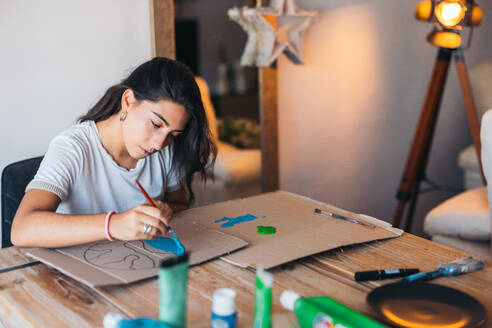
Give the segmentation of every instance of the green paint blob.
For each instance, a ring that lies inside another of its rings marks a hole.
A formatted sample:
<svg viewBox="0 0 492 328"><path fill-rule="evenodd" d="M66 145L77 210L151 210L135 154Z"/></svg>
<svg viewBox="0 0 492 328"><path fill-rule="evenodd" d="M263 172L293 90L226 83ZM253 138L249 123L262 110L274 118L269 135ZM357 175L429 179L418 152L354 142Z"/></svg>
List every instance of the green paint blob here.
<svg viewBox="0 0 492 328"><path fill-rule="evenodd" d="M272 234L276 233L276 228L272 226L257 226L257 233L260 234Z"/></svg>

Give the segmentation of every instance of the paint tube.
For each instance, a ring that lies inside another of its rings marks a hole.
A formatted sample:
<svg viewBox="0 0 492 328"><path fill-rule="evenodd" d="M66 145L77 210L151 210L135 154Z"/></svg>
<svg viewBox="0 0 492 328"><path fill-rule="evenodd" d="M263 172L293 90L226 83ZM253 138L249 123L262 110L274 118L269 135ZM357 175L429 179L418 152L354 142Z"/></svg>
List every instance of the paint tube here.
<svg viewBox="0 0 492 328"><path fill-rule="evenodd" d="M272 328L271 312L272 302L271 300L272 296L273 276L271 273L264 271L262 267L258 267L256 275L255 307L254 316L254 328Z"/></svg>
<svg viewBox="0 0 492 328"><path fill-rule="evenodd" d="M432 280L441 276L446 276L451 277L470 272L481 270L485 267L485 263L482 261L471 256L462 258L456 260L449 263L441 264L437 266L435 270L423 272L413 274L402 279L401 282L405 282L426 281Z"/></svg>
<svg viewBox="0 0 492 328"><path fill-rule="evenodd" d="M353 328L361 327L368 328L385 328L386 326L356 311L351 309L340 303L328 297L317 297L305 298L290 290L286 290L281 294L280 299L281 304L287 309L295 312L301 328L322 327Z"/></svg>
<svg viewBox="0 0 492 328"><path fill-rule="evenodd" d="M164 323L176 328L185 327L186 325L186 301L187 293L188 271L189 267L188 258L188 253L184 253L183 255L165 260L161 261L159 273L159 320Z"/></svg>
<svg viewBox="0 0 492 328"><path fill-rule="evenodd" d="M152 318L143 318L129 319L118 313L111 312L107 313L103 319L103 328L174 328L166 324L160 322Z"/></svg>
<svg viewBox="0 0 492 328"><path fill-rule="evenodd" d="M233 289L227 288L220 288L215 291L213 295L212 302L211 324L211 328L236 328L236 321L237 313L235 307L235 301L236 293Z"/></svg>

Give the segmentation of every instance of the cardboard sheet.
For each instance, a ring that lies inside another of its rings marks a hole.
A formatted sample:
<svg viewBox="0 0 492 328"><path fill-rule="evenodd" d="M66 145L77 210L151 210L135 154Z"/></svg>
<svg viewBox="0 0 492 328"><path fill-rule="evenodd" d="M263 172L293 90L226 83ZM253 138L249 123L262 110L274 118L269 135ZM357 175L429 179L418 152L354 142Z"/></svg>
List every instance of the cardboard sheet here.
<svg viewBox="0 0 492 328"><path fill-rule="evenodd" d="M99 286L121 284L125 284L158 275L159 261L175 255L154 248L143 241L118 241L114 242L102 241L95 243L72 247L53 249L32 248L28 250L27 254L90 286ZM204 227L184 220L174 220L173 229L178 236L190 255L190 265L195 265L231 252L247 245L245 241L222 232Z"/></svg>
<svg viewBox="0 0 492 328"><path fill-rule="evenodd" d="M403 230L392 228L389 223L367 216L346 211L324 203L291 193L279 191L242 199L218 203L207 206L192 209L179 213L176 221L187 221L196 223L208 228L219 230L245 240L250 245L223 258L224 260L243 267L255 267L260 265L267 269L307 256L343 246L396 237L400 236ZM315 208L329 211L375 225L375 229L323 215L314 213ZM228 219L217 222L213 222L225 218L235 218L246 215L258 218L251 221L246 221L227 227ZM276 233L268 235L257 234L257 225L276 227Z"/></svg>
<svg viewBox="0 0 492 328"><path fill-rule="evenodd" d="M220 256L227 261L243 267L255 267L260 265L267 269L307 256L343 246L396 237L402 235L402 230L393 228L389 223L363 215L349 212L333 206L291 193L278 191L247 198L218 203L181 212L176 215L172 222L172 227L190 254L190 265L195 265ZM155 276L158 272L159 261L173 255L153 248L142 241L118 242L103 241L96 243L74 247L55 249L29 249L28 254L56 268L60 271L90 286L98 286L128 283ZM324 215L314 213L315 207L374 225L372 228ZM258 225L276 227L276 234L257 234Z"/></svg>

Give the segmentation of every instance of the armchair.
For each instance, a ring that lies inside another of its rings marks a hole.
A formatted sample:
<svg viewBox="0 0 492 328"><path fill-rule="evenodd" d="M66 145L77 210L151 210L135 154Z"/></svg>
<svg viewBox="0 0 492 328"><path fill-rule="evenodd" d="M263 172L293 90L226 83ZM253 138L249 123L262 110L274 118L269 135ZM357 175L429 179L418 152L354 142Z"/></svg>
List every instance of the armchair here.
<svg viewBox="0 0 492 328"><path fill-rule="evenodd" d="M464 251L492 261L491 234L491 228L492 222L490 208L490 200L492 200L492 160L492 111L488 111L483 115L481 126L482 160L483 168L486 179L489 183L487 187L483 187L471 189L457 195L445 201L429 212L424 219L424 231L431 236L432 240Z"/></svg>
<svg viewBox="0 0 492 328"><path fill-rule="evenodd" d="M240 149L230 144L223 142L218 139L218 130L216 114L211 100L208 86L205 80L200 77L196 77L196 81L200 89L205 110L214 141L216 142L218 149L218 154L214 168L210 173L210 177L215 177L208 179L205 184L197 177L195 178L192 186L196 196L196 200L193 206L201 206L221 201L244 197L251 195L257 194L261 192L261 151L258 149Z"/></svg>
<svg viewBox="0 0 492 328"><path fill-rule="evenodd" d="M481 118L488 109L492 108L492 59L480 63L474 66L470 71L470 80L476 104L478 117ZM479 169L478 158L474 145L470 145L461 151L458 158L458 165L463 170L464 184L465 189L472 189L482 187L483 185Z"/></svg>
<svg viewBox="0 0 492 328"><path fill-rule="evenodd" d="M488 186L484 187L481 179L476 151L473 145L466 148L459 153L458 164L463 170L465 191L447 200L430 211L424 219L424 231L431 236L432 240L470 253L492 261L491 234L491 224L490 200L492 200L492 111L486 111L492 107L492 60L487 60L473 67L470 71L470 79L479 115L481 122L482 165Z"/></svg>

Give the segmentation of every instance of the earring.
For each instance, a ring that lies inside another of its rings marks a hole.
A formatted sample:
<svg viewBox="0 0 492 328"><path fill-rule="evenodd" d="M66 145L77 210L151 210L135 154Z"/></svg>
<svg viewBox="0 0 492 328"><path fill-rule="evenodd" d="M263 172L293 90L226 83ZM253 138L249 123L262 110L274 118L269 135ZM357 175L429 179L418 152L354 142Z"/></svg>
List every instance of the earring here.
<svg viewBox="0 0 492 328"><path fill-rule="evenodd" d="M120 121L124 121L127 115L127 113L126 112L122 112L120 116Z"/></svg>

